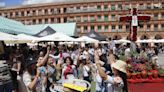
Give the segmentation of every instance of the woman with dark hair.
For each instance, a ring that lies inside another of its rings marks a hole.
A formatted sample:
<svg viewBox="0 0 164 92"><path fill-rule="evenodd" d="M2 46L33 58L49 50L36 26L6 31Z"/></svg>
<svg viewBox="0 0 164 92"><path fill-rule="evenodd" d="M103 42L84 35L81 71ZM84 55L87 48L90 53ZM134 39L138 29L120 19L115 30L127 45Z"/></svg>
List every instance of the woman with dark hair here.
<svg viewBox="0 0 164 92"><path fill-rule="evenodd" d="M27 61L26 68L26 70L23 75L23 82L24 82L26 87L28 91L29 92L45 92L45 87L47 79L46 77L42 78L41 79L41 75L40 77L42 71L38 68L37 68L35 59L33 57L29 57Z"/></svg>
<svg viewBox="0 0 164 92"><path fill-rule="evenodd" d="M67 79L69 79L77 77L77 74L75 65L73 65L73 59L72 61L71 57L66 57L64 60L64 62L62 72L62 77L63 81Z"/></svg>

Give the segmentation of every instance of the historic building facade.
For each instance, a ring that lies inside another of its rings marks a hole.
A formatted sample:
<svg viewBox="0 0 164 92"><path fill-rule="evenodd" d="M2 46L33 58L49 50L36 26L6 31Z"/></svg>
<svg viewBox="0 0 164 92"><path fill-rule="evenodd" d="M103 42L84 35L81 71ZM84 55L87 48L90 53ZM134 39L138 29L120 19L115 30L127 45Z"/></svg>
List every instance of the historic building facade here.
<svg viewBox="0 0 164 92"><path fill-rule="evenodd" d="M159 39L160 38L164 38L164 0L81 0L74 2L74 1L59 3L44 4L30 5L19 6L15 7L11 7L1 8L0 11L0 15L8 18L16 20L28 25L42 24L53 23L61 23L76 22L77 24L76 31L80 34L78 35L82 35L92 30L99 32L99 34L104 35L107 37L120 38L127 38L129 31L130 28L129 23L123 22L119 22L119 17L123 15L127 15L129 13L129 9L132 7L137 7L139 11L138 12L142 14L147 14L151 16L152 16L150 21L148 22L139 22L138 31L138 39L153 38Z"/></svg>

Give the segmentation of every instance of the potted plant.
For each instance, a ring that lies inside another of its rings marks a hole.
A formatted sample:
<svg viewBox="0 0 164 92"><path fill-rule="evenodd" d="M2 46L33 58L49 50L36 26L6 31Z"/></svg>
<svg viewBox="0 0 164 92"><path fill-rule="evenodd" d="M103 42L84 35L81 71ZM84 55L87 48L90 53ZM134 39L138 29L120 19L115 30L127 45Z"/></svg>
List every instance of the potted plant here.
<svg viewBox="0 0 164 92"><path fill-rule="evenodd" d="M158 72L159 70L159 75L160 77L164 77L164 68L159 68Z"/></svg>
<svg viewBox="0 0 164 92"><path fill-rule="evenodd" d="M148 77L149 79L153 79L153 75L152 77L153 73L152 72L148 72Z"/></svg>
<svg viewBox="0 0 164 92"><path fill-rule="evenodd" d="M131 64L127 64L127 78L130 79L131 78L131 74L132 68Z"/></svg>

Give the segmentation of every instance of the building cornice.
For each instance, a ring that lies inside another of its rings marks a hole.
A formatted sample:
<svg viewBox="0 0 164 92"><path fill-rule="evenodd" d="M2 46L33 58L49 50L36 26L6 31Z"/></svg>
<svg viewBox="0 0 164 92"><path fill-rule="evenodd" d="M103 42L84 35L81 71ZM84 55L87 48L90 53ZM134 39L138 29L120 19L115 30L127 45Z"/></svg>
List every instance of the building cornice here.
<svg viewBox="0 0 164 92"><path fill-rule="evenodd" d="M44 7L57 6L61 7L61 6L76 5L86 4L95 3L95 4L98 3L109 3L110 1L111 5L113 2L114 4L117 3L129 3L129 2L133 3L137 2L135 3L140 2L155 2L164 1L164 0L145 0L147 1L139 0L75 0L77 1L58 2L46 3L42 4L44 3L40 4L37 4L23 5L8 7L0 8L0 10L8 10L12 9L10 10L16 9L20 9L33 8Z"/></svg>

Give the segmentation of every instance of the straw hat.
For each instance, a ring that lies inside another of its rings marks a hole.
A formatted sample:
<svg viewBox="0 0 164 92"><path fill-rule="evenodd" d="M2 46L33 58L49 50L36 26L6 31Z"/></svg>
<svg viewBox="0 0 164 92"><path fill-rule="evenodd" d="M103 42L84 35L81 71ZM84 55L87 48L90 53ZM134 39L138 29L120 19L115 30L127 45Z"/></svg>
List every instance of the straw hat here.
<svg viewBox="0 0 164 92"><path fill-rule="evenodd" d="M121 60L117 60L116 62L112 64L112 67L122 72L126 73L126 63L125 62Z"/></svg>

